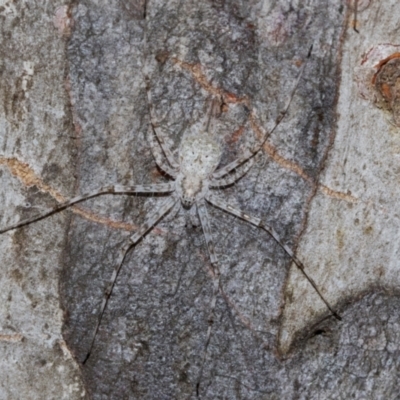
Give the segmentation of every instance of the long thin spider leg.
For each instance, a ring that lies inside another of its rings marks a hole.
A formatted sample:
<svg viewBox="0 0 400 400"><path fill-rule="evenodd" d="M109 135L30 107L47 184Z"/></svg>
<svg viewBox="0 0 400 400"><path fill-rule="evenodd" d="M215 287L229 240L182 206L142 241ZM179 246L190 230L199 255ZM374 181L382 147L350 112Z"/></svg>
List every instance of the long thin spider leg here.
<svg viewBox="0 0 400 400"><path fill-rule="evenodd" d="M218 188L220 188L228 186L234 183L244 176L252 167L254 165L255 159L256 158L252 157L244 163L243 168L234 170L225 178L217 179L211 179L210 182L209 187L213 189Z"/></svg>
<svg viewBox="0 0 400 400"><path fill-rule="evenodd" d="M193 227L198 227L200 224L200 222L198 217L197 206L195 202L190 209L189 211L189 215L190 221Z"/></svg>
<svg viewBox="0 0 400 400"><path fill-rule="evenodd" d="M268 134L267 133L261 143L253 148L248 150L244 152L244 154L222 168L216 171L212 175L212 179L218 179L223 177L231 171L235 169L249 159L254 155L261 150L267 140L279 125L287 113L304 71L306 66L307 62L304 62L301 68L293 88L290 96L284 108L280 113L273 127ZM306 61L310 58L312 49L312 45L307 56Z"/></svg>
<svg viewBox="0 0 400 400"><path fill-rule="evenodd" d="M167 182L167 183L140 185L136 185L129 187L125 187L120 185L108 186L100 188L95 191L79 196L58 205L44 213L24 220L0 230L0 234L4 233L11 230L25 226L46 218L54 214L64 210L76 204L99 196L108 194L117 195L127 194L164 193L168 193L174 191L174 182Z"/></svg>
<svg viewBox="0 0 400 400"><path fill-rule="evenodd" d="M179 169L179 165L165 141L163 132L158 128L158 125L154 117L153 108L150 89L146 83L146 91L148 99L149 111L151 127L153 129L160 146L166 157L169 163L173 169L177 170Z"/></svg>
<svg viewBox="0 0 400 400"><path fill-rule="evenodd" d="M166 222L169 222L174 220L178 214L181 208L181 202L179 201L177 201L174 206L170 211L164 218L165 223Z"/></svg>
<svg viewBox="0 0 400 400"><path fill-rule="evenodd" d="M357 28L358 9L358 0L354 0L354 15L353 28L356 33L359 33L359 30Z"/></svg>
<svg viewBox="0 0 400 400"><path fill-rule="evenodd" d="M199 396L200 384L202 376L207 353L208 346L210 341L214 317L214 313L220 282L220 273L218 265L218 260L215 252L214 243L212 239L210 226L209 219L205 203L203 200L202 202L198 203L197 206L198 213L203 230L212 266L214 270L213 287L213 295L210 307L210 312L208 322L209 326L208 327L206 341L203 354L198 380L196 386L196 390L197 396Z"/></svg>
<svg viewBox="0 0 400 400"><path fill-rule="evenodd" d="M233 207L224 201L220 199L212 194L208 194L206 198L208 202L216 207L221 209L250 223L266 231L278 244L289 256L313 287L316 292L329 310L336 319L341 320L341 318L337 312L332 308L328 302L321 293L313 279L305 272L305 268L302 262L296 257L292 251L287 245L283 244L279 236L275 230L267 225L260 219L256 217L250 215L240 210Z"/></svg>
<svg viewBox="0 0 400 400"><path fill-rule="evenodd" d="M149 126L147 137L150 147L153 156L159 168L173 178L176 178L177 174L177 170L173 168L172 168L165 162L162 150L159 143L154 137L154 131Z"/></svg>
<svg viewBox="0 0 400 400"><path fill-rule="evenodd" d="M221 113L221 106L222 100L220 96L212 96L207 100L208 104L206 115L207 121L205 127L205 132L211 132L215 130L215 119L219 117Z"/></svg>
<svg viewBox="0 0 400 400"><path fill-rule="evenodd" d="M89 350L83 362L84 365L89 358L95 341L102 318L115 284L117 278L127 254L130 249L169 211L173 208L178 199L174 197L170 197L146 219L145 223L129 238L124 246L120 249L119 254L115 264L111 278L104 293L104 297L100 309L99 315L90 344Z"/></svg>
<svg viewBox="0 0 400 400"><path fill-rule="evenodd" d="M215 171L211 176L211 180L214 180L219 179L224 177L232 171L234 170L248 160L252 158L255 154L256 153L249 150L246 150L242 155L230 163L223 167Z"/></svg>

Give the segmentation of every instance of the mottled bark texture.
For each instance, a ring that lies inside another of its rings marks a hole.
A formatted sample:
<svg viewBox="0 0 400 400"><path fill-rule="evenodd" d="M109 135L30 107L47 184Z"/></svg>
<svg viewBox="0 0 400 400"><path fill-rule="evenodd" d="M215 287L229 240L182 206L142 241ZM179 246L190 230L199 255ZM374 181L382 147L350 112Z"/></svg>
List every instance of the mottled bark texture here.
<svg viewBox="0 0 400 400"><path fill-rule="evenodd" d="M146 136L150 123L147 89L151 94L155 119L175 154L183 134L203 118L209 98L220 96L223 111L212 132L223 147L222 167L267 135L288 100L302 65L307 63L286 117L264 145L253 168L236 184L217 193L236 207L264 219L300 257L326 297L344 319L336 322L282 250L267 233L209 206L213 236L221 263L221 286L200 389L201 399L269 399L398 398L399 385L400 306L398 268L400 218L397 212L400 135L389 114L359 96L353 72L362 65L362 56L378 43L395 43L399 13L395 0L380 2L358 1L358 34L352 28L354 18L352 1L216 0L177 1L131 0L52 2L0 1L0 133L1 227L49 209L58 202L108 184L130 185L168 181L155 164ZM201 227L193 227L186 211L160 223L130 252L117 279L89 360L83 366L104 292L120 247L162 200L159 196L110 196L106 195L0 237L0 399L194 399L205 343L212 292L212 271ZM305 61L311 44L312 56Z"/></svg>

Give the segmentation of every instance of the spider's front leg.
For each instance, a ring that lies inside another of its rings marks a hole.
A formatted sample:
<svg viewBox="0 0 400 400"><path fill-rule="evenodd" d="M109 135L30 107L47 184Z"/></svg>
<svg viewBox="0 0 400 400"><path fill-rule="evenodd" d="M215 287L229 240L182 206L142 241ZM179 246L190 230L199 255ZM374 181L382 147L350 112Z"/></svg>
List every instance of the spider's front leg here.
<svg viewBox="0 0 400 400"><path fill-rule="evenodd" d="M194 204L193 204L189 211L189 216L192 227L195 228L199 226L200 225L200 221L198 216L197 207L196 203Z"/></svg>
<svg viewBox="0 0 400 400"><path fill-rule="evenodd" d="M74 198L58 205L46 212L24 220L0 230L0 234L4 233L8 231L32 224L33 223L39 221L68 208L82 202L102 195L117 195L148 194L160 194L173 192L175 188L174 182L168 182L159 184L137 185L127 187L119 185L106 186Z"/></svg>
<svg viewBox="0 0 400 400"><path fill-rule="evenodd" d="M83 362L84 365L89 358L102 320L102 319L118 275L128 252L135 244L137 244L142 237L173 208L179 200L177 197L173 196L163 202L160 207L159 207L149 215L144 224L131 236L129 238L126 243L119 251L119 255L115 263L111 278L106 288L100 309L99 315L90 344L89 350Z"/></svg>
<svg viewBox="0 0 400 400"><path fill-rule="evenodd" d="M200 382L202 377L205 360L207 355L207 351L211 336L212 328L214 317L214 312L216 304L217 296L219 291L220 281L220 274L217 257L215 251L214 243L212 239L209 218L206 207L205 201L203 200L196 204L198 213L203 230L211 262L213 269L213 295L210 307L210 311L209 315L207 335L198 380L196 386L197 396L199 396Z"/></svg>

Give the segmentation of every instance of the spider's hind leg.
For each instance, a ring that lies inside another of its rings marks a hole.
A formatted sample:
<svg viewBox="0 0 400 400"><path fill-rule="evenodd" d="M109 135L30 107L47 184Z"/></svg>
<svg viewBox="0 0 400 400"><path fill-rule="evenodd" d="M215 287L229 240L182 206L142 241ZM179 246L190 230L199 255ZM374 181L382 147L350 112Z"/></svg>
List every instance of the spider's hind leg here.
<svg viewBox="0 0 400 400"><path fill-rule="evenodd" d="M233 184L244 176L251 169L254 164L255 160L255 155L253 157L243 162L243 164L238 166L238 168L233 170L227 174L225 178L215 179L211 179L210 184L210 188L214 189L218 188L222 188Z"/></svg>
<svg viewBox="0 0 400 400"><path fill-rule="evenodd" d="M179 164L176 160L172 152L166 142L164 133L162 131L158 126L158 124L154 117L152 100L151 95L150 89L146 84L146 91L148 100L150 120L151 127L157 139L157 141L162 150L162 151L167 159L169 164L175 171L179 169Z"/></svg>
<svg viewBox="0 0 400 400"><path fill-rule="evenodd" d="M307 63L306 61L311 57L312 46L311 46L308 54L306 59L301 68L294 85L291 93L283 109L276 120L274 125L272 129L267 133L265 133L263 139L256 145L247 150L239 157L224 167L215 171L212 175L213 182L217 179L223 178L230 173L250 159L257 153L262 149L267 140L279 125L287 113L304 71Z"/></svg>

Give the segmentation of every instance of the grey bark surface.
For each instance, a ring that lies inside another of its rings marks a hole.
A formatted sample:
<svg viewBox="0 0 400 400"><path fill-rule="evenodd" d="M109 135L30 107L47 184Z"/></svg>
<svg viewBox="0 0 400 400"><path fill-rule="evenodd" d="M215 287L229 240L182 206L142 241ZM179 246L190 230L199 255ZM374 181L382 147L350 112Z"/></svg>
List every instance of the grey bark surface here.
<svg viewBox="0 0 400 400"><path fill-rule="evenodd" d="M331 316L306 280L291 265L291 260L267 233L209 206L214 241L221 264L221 286L199 394L202 399L271 399L398 398L399 386L400 307L398 269L399 219L396 210L399 193L396 170L400 145L399 128L391 125L388 116L358 95L353 72L361 64L363 54L378 43L394 43L399 17L395 1L363 3L359 4L359 35L352 30L352 4L341 1L121 1L85 1L71 2L0 2L1 33L0 54L0 157L1 203L0 228L48 209L57 203L108 184L128 185L168 181L155 164L146 137L150 122L146 87L150 91L157 122L176 154L182 134L203 118L208 98L219 95L225 104L214 135L224 148L221 166L228 164L270 130L287 102L311 45L313 49L285 119L270 136L252 169L234 185L217 193L235 206L266 221L297 254L332 305L344 318L340 323ZM206 337L213 285L211 266L201 227L193 227L184 209L174 219L164 219L130 251L116 282L88 362L81 365L89 348L103 294L120 247L162 200L161 196L102 196L34 224L0 236L0 399L185 399L194 398Z"/></svg>

